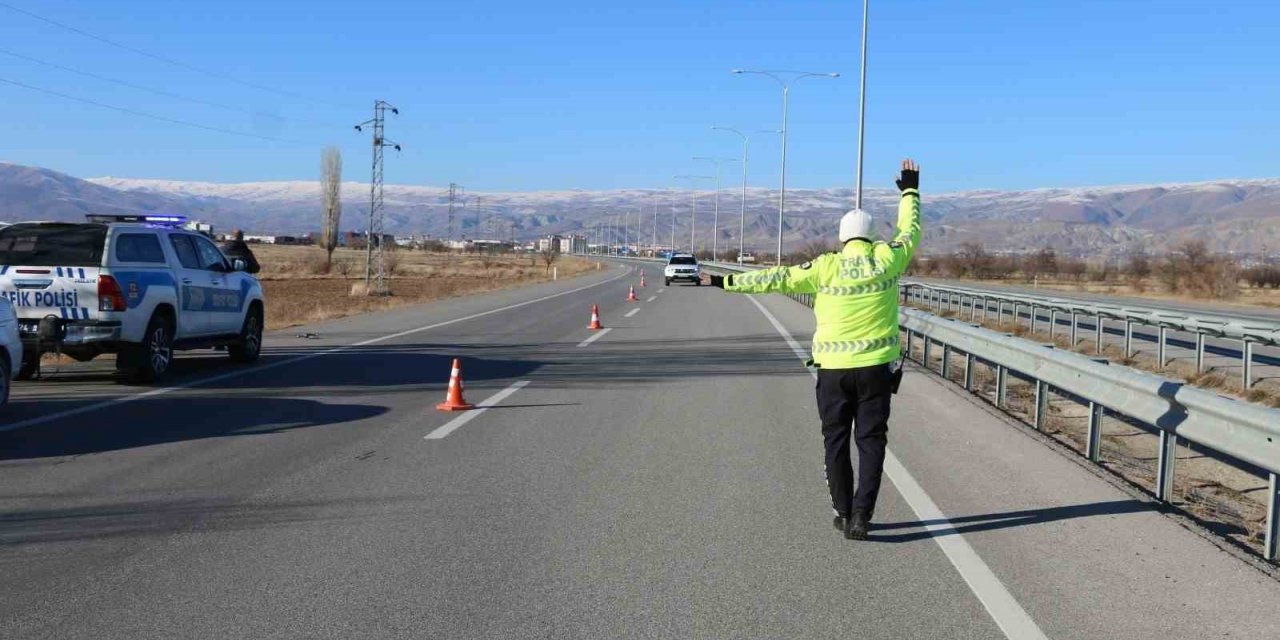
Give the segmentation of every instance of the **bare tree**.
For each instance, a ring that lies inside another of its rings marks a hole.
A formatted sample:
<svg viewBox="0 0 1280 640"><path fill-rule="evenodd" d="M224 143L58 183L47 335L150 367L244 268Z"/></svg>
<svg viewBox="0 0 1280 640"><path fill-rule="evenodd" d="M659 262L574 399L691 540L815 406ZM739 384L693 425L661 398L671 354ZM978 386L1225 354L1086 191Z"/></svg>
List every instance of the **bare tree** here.
<svg viewBox="0 0 1280 640"><path fill-rule="evenodd" d="M556 262L560 254L554 242L550 244L549 248L545 249L540 252L541 257L545 264L545 270L549 273L553 264Z"/></svg>
<svg viewBox="0 0 1280 640"><path fill-rule="evenodd" d="M321 178L323 223L321 245L326 250L326 272L331 268L333 253L337 246L340 233L342 159L340 149L331 145L322 152L322 174Z"/></svg>

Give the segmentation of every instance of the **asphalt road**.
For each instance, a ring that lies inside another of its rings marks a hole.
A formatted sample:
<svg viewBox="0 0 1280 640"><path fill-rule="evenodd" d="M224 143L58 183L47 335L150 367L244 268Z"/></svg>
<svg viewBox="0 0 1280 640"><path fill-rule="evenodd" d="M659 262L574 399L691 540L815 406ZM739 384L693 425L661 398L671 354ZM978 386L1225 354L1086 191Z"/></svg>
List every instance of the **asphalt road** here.
<svg viewBox="0 0 1280 640"><path fill-rule="evenodd" d="M612 266L582 278L322 324L269 337L267 357L255 368L237 368L218 356L187 357L175 382L157 390L120 387L92 367L78 367L17 388L0 430L0 636L11 638L1153 638L1268 637L1275 634L1280 584L930 374L911 371L895 404L889 470L871 542L849 542L831 528L810 374L783 333L805 344L814 324L808 310L782 297L750 298L692 286L638 288L640 303L623 302L633 267ZM462 357L468 401L502 398L482 413L438 413L452 357ZM607 333L587 331L590 304L599 303Z"/></svg>

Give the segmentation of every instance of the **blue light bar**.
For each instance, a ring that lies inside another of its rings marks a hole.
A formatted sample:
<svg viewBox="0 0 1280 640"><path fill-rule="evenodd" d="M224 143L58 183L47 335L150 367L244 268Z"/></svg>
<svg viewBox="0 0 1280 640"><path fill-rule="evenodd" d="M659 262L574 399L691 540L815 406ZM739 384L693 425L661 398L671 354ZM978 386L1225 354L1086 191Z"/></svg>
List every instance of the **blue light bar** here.
<svg viewBox="0 0 1280 640"><path fill-rule="evenodd" d="M144 223L170 225L184 225L188 220L187 216L175 215L117 214L87 214L86 218L91 222L104 223Z"/></svg>

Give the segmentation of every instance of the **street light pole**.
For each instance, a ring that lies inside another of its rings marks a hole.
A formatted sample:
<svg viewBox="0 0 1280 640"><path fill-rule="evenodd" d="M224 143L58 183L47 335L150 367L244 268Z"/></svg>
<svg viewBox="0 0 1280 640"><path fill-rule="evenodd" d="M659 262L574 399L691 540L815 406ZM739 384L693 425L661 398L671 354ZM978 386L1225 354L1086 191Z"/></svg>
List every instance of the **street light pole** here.
<svg viewBox="0 0 1280 640"><path fill-rule="evenodd" d="M713 237L712 260L713 262L719 259L718 248L718 228L720 184L723 163L737 161L732 158L708 157L704 157L700 156L693 159L698 160L710 161L715 165L716 173L715 209L713 227Z"/></svg>
<svg viewBox="0 0 1280 640"><path fill-rule="evenodd" d="M734 69L731 73L738 74L752 74L768 76L778 82L783 87L783 95L781 157L781 183L780 194L776 264L780 265L781 261L783 241L783 230L785 211L785 193L787 146L787 129L789 94L790 86L802 79L808 77L820 77L839 78L839 73L818 73L791 71L774 71ZM786 80L778 74L789 76Z"/></svg>
<svg viewBox="0 0 1280 640"><path fill-rule="evenodd" d="M867 49L869 14L869 0L864 0L860 84L860 99L859 122L857 168L856 189L856 198L855 209L861 209L862 205L863 179L863 163L865 120L866 88L867 68Z"/></svg>
<svg viewBox="0 0 1280 640"><path fill-rule="evenodd" d="M658 196L655 192L653 199L653 231L651 244L651 248L654 253L654 257L656 257L657 245L658 209Z"/></svg>
<svg viewBox="0 0 1280 640"><path fill-rule="evenodd" d="M671 188L671 228L670 245L669 250L672 255L675 251L676 212L676 194L674 188Z"/></svg>
<svg viewBox="0 0 1280 640"><path fill-rule="evenodd" d="M743 142L742 163L742 194L741 199L740 222L738 263L741 264L744 251L745 223L745 212L747 196L748 168L748 157L749 137L738 129L730 127L712 126L712 130L719 130L728 131L736 134L741 137Z"/></svg>
<svg viewBox="0 0 1280 640"><path fill-rule="evenodd" d="M712 179L712 176L694 175L678 175L673 178L690 181L692 206L691 217L690 253L697 256L696 245L696 186L698 180Z"/></svg>

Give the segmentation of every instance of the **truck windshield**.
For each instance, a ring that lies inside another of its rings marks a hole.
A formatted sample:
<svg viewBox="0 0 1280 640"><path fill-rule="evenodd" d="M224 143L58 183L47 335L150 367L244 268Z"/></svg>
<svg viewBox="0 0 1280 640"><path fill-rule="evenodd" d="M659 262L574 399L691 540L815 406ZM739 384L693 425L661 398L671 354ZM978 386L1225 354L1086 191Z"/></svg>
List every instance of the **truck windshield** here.
<svg viewBox="0 0 1280 640"><path fill-rule="evenodd" d="M107 231L106 225L90 224L14 224L0 229L0 265L21 266L73 266L78 267L97 266L101 265Z"/></svg>
<svg viewBox="0 0 1280 640"><path fill-rule="evenodd" d="M690 256L677 256L670 259L669 264L676 265L693 265L697 264L696 259Z"/></svg>

